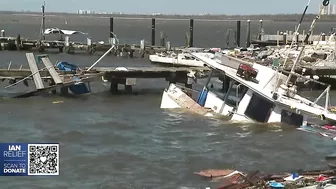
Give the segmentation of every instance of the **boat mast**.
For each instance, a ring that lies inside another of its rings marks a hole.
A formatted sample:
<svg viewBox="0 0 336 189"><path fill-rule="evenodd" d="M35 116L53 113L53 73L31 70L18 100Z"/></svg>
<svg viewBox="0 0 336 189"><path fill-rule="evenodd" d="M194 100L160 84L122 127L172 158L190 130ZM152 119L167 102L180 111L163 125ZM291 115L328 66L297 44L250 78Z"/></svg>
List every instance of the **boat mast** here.
<svg viewBox="0 0 336 189"><path fill-rule="evenodd" d="M296 36L298 33L304 17L306 14L306 12L309 6L310 2L310 0L309 0L304 10L298 25L296 28L296 30L292 38L291 44L287 52L285 60L283 64L283 70L287 62L289 55L290 49L292 49L292 47L296 38ZM296 41L297 45L298 47L298 41Z"/></svg>
<svg viewBox="0 0 336 189"><path fill-rule="evenodd" d="M305 47L308 42L309 38L310 37L313 30L315 28L316 22L320 17L322 14L324 8L329 5L330 1L331 0L323 0L322 5L320 8L318 15L315 18L312 22L309 31L307 33L303 43L302 48L297 58L292 67L291 71L285 84L288 85L289 82L293 74L293 72L297 63L301 60L301 57L305 48ZM301 18L301 23L305 14L306 10L306 9L305 9L304 13ZM305 7L307 8L307 6Z"/></svg>

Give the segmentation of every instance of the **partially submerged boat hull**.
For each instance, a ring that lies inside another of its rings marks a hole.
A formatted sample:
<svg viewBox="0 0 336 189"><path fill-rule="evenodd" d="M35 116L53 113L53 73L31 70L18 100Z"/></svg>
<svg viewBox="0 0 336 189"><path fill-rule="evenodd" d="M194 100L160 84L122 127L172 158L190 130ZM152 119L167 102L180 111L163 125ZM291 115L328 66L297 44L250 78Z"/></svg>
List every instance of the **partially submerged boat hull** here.
<svg viewBox="0 0 336 189"><path fill-rule="evenodd" d="M170 109L183 108L188 109L198 114L208 116L223 115L228 116L233 109L233 107L228 106L224 106L224 101L219 98L214 94L212 92L208 91L199 94L198 100L197 102L186 94L181 88L174 84L170 84L168 88L164 90L162 97L161 104L160 108L165 109ZM208 113L204 113L205 110ZM196 108L198 109L191 109Z"/></svg>

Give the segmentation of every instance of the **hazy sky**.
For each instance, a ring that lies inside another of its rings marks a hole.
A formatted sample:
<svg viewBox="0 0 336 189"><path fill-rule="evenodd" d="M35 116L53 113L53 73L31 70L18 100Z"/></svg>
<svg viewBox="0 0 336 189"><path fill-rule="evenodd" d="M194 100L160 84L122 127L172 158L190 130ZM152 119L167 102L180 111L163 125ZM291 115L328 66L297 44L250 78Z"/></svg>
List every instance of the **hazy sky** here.
<svg viewBox="0 0 336 189"><path fill-rule="evenodd" d="M175 14L199 14L203 13L218 14L266 14L289 13L302 13L308 1L309 0L125 0L49 0L45 0L46 4L46 11L63 12L77 12L77 10L82 9L109 12L140 13L152 13ZM0 0L0 10L12 10L19 11L23 10L36 11L40 11L40 8L43 3L43 0ZM308 10L309 13L317 13L319 4L321 4L322 0L311 0L309 9Z"/></svg>

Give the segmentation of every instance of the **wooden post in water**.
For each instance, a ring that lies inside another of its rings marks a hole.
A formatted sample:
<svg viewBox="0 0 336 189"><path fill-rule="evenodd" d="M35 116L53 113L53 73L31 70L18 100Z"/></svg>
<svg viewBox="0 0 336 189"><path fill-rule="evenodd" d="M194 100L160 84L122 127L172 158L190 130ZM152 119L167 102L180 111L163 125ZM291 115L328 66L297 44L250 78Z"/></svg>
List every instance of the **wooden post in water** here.
<svg viewBox="0 0 336 189"><path fill-rule="evenodd" d="M5 30L1 30L0 35L0 37L5 37Z"/></svg>
<svg viewBox="0 0 336 189"><path fill-rule="evenodd" d="M260 26L259 31L259 38L257 39L262 40L263 38L264 33L263 24L263 20L259 20L259 28Z"/></svg>
<svg viewBox="0 0 336 189"><path fill-rule="evenodd" d="M249 47L250 47L251 43L251 35L250 31L251 27L251 21L249 20L247 20L247 26L246 41L246 46Z"/></svg>
<svg viewBox="0 0 336 189"><path fill-rule="evenodd" d="M160 46L165 46L166 41L165 40L165 35L163 31L161 31L160 34Z"/></svg>
<svg viewBox="0 0 336 189"><path fill-rule="evenodd" d="M69 53L70 51L70 40L69 36L65 36L65 45L64 49L65 47L65 52Z"/></svg>
<svg viewBox="0 0 336 189"><path fill-rule="evenodd" d="M18 51L21 49L21 38L19 33L16 40L16 47Z"/></svg>
<svg viewBox="0 0 336 189"><path fill-rule="evenodd" d="M189 36L190 34L189 43L189 47L193 47L193 37L194 23L194 19L190 19L189 30Z"/></svg>
<svg viewBox="0 0 336 189"><path fill-rule="evenodd" d="M326 34L324 33L321 34L322 38L322 41L325 41L326 39Z"/></svg>
<svg viewBox="0 0 336 189"><path fill-rule="evenodd" d="M280 33L278 29L277 34L277 39L276 37L277 41L277 46L279 46L279 39Z"/></svg>
<svg viewBox="0 0 336 189"><path fill-rule="evenodd" d="M285 46L287 43L287 33L285 32L281 35L283 35L283 42Z"/></svg>
<svg viewBox="0 0 336 189"><path fill-rule="evenodd" d="M42 38L41 39L45 40L45 34L44 36L45 26L45 1L43 6L42 4L42 29L41 33L42 37L41 35Z"/></svg>
<svg viewBox="0 0 336 189"><path fill-rule="evenodd" d="M167 41L166 44L166 50L169 51L171 50L171 46L170 41Z"/></svg>
<svg viewBox="0 0 336 189"><path fill-rule="evenodd" d="M92 54L93 53L92 48L92 43L91 38L88 37L87 40L87 50L89 54Z"/></svg>
<svg viewBox="0 0 336 189"><path fill-rule="evenodd" d="M241 20L237 21L236 36L236 43L239 48L241 44L240 43L241 28L241 21L239 21Z"/></svg>
<svg viewBox="0 0 336 189"><path fill-rule="evenodd" d="M109 37L109 41L111 45L113 44L114 34L113 36L114 30L114 18L112 17L110 17L110 28Z"/></svg>
<svg viewBox="0 0 336 189"><path fill-rule="evenodd" d="M152 27L151 38L151 45L154 46L155 44L155 27L156 21L155 23L155 18L152 18L152 24L151 29Z"/></svg>

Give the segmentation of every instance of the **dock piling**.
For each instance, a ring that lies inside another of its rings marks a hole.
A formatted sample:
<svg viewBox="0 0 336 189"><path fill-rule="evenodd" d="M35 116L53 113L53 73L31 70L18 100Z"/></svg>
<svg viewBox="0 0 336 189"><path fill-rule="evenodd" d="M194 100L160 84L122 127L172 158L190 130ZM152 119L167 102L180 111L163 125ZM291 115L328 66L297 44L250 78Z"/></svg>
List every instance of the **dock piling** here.
<svg viewBox="0 0 336 189"><path fill-rule="evenodd" d="M263 40L264 31L263 26L263 20L259 20L259 35L258 39L261 40Z"/></svg>
<svg viewBox="0 0 336 189"><path fill-rule="evenodd" d="M326 34L324 33L321 34L322 38L321 36L323 42L324 41L326 40Z"/></svg>
<svg viewBox="0 0 336 189"><path fill-rule="evenodd" d="M165 34L162 30L160 33L160 46L165 46L165 42L166 44L165 39Z"/></svg>
<svg viewBox="0 0 336 189"><path fill-rule="evenodd" d="M7 70L10 70L12 62L13 61L10 61L8 66Z"/></svg>
<svg viewBox="0 0 336 189"><path fill-rule="evenodd" d="M92 43L91 38L88 37L87 40L87 50L89 54L90 54L94 53L92 51Z"/></svg>
<svg viewBox="0 0 336 189"><path fill-rule="evenodd" d="M190 32L186 32L185 37L185 45L186 47L190 47Z"/></svg>
<svg viewBox="0 0 336 189"><path fill-rule="evenodd" d="M167 41L166 44L166 49L167 51L171 51L171 46L170 41Z"/></svg>
<svg viewBox="0 0 336 189"><path fill-rule="evenodd" d="M240 42L241 34L241 21L239 21L241 20L237 21L236 36L236 43L239 48L241 46Z"/></svg>
<svg viewBox="0 0 336 189"><path fill-rule="evenodd" d="M113 32L114 34L114 18L112 17L110 17L110 34L109 32L110 40L110 44L114 44L112 42L112 40L114 37Z"/></svg>
<svg viewBox="0 0 336 189"><path fill-rule="evenodd" d="M0 33L0 37L5 37L5 30L1 30Z"/></svg>
<svg viewBox="0 0 336 189"><path fill-rule="evenodd" d="M118 81L116 79L112 79L110 85L110 91L113 95L114 94L118 93Z"/></svg>
<svg viewBox="0 0 336 189"><path fill-rule="evenodd" d="M124 83L125 87L125 93L127 94L131 94L132 92L132 85L133 87L136 83L136 78L126 78L125 81L125 85Z"/></svg>
<svg viewBox="0 0 336 189"><path fill-rule="evenodd" d="M251 25L251 21L249 20L247 20L247 26L246 41L246 47L250 47L251 43L251 31L250 33Z"/></svg>
<svg viewBox="0 0 336 189"><path fill-rule="evenodd" d="M190 19L189 26L189 33L190 37L189 38L189 42L188 46L191 47L193 47L193 41L194 37L193 39L194 24L194 19Z"/></svg>
<svg viewBox="0 0 336 189"><path fill-rule="evenodd" d="M155 23L155 18L152 18L152 24L151 29L152 27L151 32L151 42L154 47L155 44L155 27L156 21Z"/></svg>
<svg viewBox="0 0 336 189"><path fill-rule="evenodd" d="M21 48L21 38L19 33L15 42L16 44L16 48L19 52Z"/></svg>
<svg viewBox="0 0 336 189"><path fill-rule="evenodd" d="M145 40L141 40L140 43L140 48L139 53L141 58L144 58L145 52Z"/></svg>
<svg viewBox="0 0 336 189"><path fill-rule="evenodd" d="M42 28L41 35L41 39L45 40L45 34L44 36L45 26L45 5L46 4L42 5L41 9L42 7L42 27L41 30Z"/></svg>

